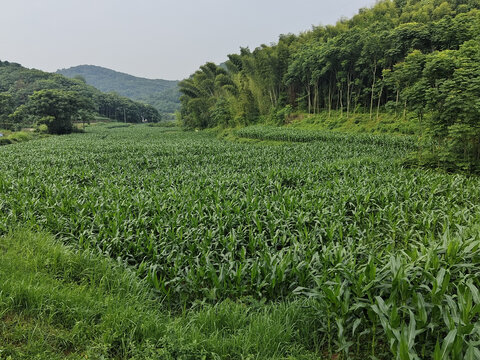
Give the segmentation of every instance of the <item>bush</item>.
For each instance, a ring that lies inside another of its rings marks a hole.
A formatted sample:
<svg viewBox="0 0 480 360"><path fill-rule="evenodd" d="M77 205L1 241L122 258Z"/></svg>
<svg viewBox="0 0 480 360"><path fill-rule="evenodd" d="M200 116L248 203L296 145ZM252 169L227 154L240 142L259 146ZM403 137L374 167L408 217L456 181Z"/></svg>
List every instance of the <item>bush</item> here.
<svg viewBox="0 0 480 360"><path fill-rule="evenodd" d="M46 124L40 124L39 126L38 124L37 130L38 132L43 133L48 133L48 128Z"/></svg>
<svg viewBox="0 0 480 360"><path fill-rule="evenodd" d="M0 146L5 145L11 144L12 142L9 138L3 137L1 137L0 140Z"/></svg>
<svg viewBox="0 0 480 360"><path fill-rule="evenodd" d="M268 124L269 123L281 126L281 125L285 125L287 119L291 114L293 111L291 105L288 105L283 108L279 109L272 108L269 115L268 120Z"/></svg>
<svg viewBox="0 0 480 360"><path fill-rule="evenodd" d="M13 142L23 142L28 141L32 139L32 135L29 133L24 131L21 131L13 133L7 138Z"/></svg>
<svg viewBox="0 0 480 360"><path fill-rule="evenodd" d="M72 133L84 133L85 131L83 127L80 126L82 125L75 124L72 128Z"/></svg>

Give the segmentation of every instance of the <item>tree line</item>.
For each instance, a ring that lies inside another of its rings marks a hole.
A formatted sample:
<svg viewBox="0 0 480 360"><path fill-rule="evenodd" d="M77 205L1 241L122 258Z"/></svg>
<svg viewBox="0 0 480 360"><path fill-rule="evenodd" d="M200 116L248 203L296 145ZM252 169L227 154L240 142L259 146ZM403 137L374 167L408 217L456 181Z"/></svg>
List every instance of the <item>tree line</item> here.
<svg viewBox="0 0 480 360"><path fill-rule="evenodd" d="M0 61L0 128L15 130L27 126L46 124L49 133L56 134L64 134L72 132L74 122L88 122L97 116L102 116L113 120L134 123L138 123L146 121L157 122L161 120L160 112L150 105L134 101L114 93L103 93L95 88L86 84L81 77L69 79L62 75L49 73L37 70L27 69L18 64Z"/></svg>
<svg viewBox="0 0 480 360"><path fill-rule="evenodd" d="M320 26L298 35L281 35L277 43L261 46L253 50L241 48L239 53L228 55L228 61L220 66L209 62L180 84L181 96L181 117L185 127L198 128L245 125L266 121L282 124L291 112L317 113L326 112L348 117L358 112L367 113L372 120L382 112L389 112L400 118L413 114L422 125L422 136L424 140L422 162L479 171L480 158L480 101L480 0L384 0L369 8L362 9L351 19L339 21L336 25Z"/></svg>

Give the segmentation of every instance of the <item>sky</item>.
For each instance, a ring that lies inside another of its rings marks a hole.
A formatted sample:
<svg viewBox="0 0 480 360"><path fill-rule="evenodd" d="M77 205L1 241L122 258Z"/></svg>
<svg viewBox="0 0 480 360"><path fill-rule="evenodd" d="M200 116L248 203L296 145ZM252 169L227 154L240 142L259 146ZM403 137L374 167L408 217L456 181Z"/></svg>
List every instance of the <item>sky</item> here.
<svg viewBox="0 0 480 360"><path fill-rule="evenodd" d="M96 65L142 77L173 80L186 78L208 60L219 64L227 59L226 55L239 52L240 47L254 48L262 44L269 44L277 41L280 34L299 33L310 29L314 26L332 24L343 17L349 18L357 13L360 8L374 6L375 0L125 0L1 0L0 21L0 60L20 63L24 66L52 72L58 69L85 64Z"/></svg>

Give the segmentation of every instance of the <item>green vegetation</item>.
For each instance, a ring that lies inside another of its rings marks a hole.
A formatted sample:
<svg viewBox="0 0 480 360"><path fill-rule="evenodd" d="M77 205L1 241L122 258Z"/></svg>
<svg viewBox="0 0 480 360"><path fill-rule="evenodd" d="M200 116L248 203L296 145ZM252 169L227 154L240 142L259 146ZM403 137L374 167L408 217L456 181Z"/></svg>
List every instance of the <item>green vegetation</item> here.
<svg viewBox="0 0 480 360"><path fill-rule="evenodd" d="M132 270L119 270L102 283L104 271L70 262L50 273L56 266L53 260L30 260L13 254L30 252L4 246L0 254L10 254L9 261L0 261L0 270L13 261L16 270L0 291L3 307L24 325L26 334L37 324L46 333L65 321L66 332L59 334L73 342L75 351L86 352L87 344L98 344L106 356L121 358L145 358L151 349L153 358L183 357L188 358L303 358L366 358L371 355L381 359L461 359L478 357L480 299L479 295L480 247L480 179L401 166L400 160L416 145L407 137L344 134L312 132L309 138L306 130L255 127L237 131L237 135L283 140L283 145L269 146L223 141L206 132L185 132L175 128L100 124L86 128L87 132L0 148L0 233L20 245L8 235L14 224L50 232L65 243L111 257ZM126 297L110 320L109 296L121 299L125 285L108 285L134 273L145 280L139 285L145 295L147 283L157 300L134 300L139 292L129 291L134 299ZM65 287L86 296L82 306L69 305ZM37 341L59 352L55 335L45 342L35 334ZM151 322L158 312L174 312L163 321ZM34 250L28 255L41 257L45 254ZM65 272L84 275L61 278ZM0 335L9 340L13 329ZM11 340L7 351L16 351ZM108 353L114 347L120 353Z"/></svg>
<svg viewBox="0 0 480 360"><path fill-rule="evenodd" d="M171 88L163 90L161 93L155 94L145 95L137 100L142 101L153 106L160 111L165 118L169 119L173 119L174 114L180 109L180 93L177 85Z"/></svg>
<svg viewBox="0 0 480 360"><path fill-rule="evenodd" d="M157 80L141 78L107 69L102 67L90 65L83 65L59 70L56 72L70 78L80 77L84 79L86 83L104 92L114 92L131 99L147 103L155 107L161 113L163 118L172 118L172 115L180 108L179 93L177 85L179 81Z"/></svg>
<svg viewBox="0 0 480 360"><path fill-rule="evenodd" d="M343 130L359 129L351 122L359 116L367 117L370 123L381 123L381 118L391 118L402 126L384 127L385 131L416 133L421 136L422 150L415 155L415 162L430 166L480 173L480 132L478 122L480 115L480 67L480 2L476 0L382 0L370 9L362 9L352 19L339 21L335 26L320 26L299 35L281 35L276 45L263 45L253 50L242 48L239 54L230 54L224 68L208 62L189 78L180 82L182 108L181 115L185 126L191 128L230 127L262 123L284 125L294 113L318 114L327 123L344 121Z"/></svg>
<svg viewBox="0 0 480 360"><path fill-rule="evenodd" d="M417 135L421 133L422 129L421 125L418 121L413 113L407 113L405 118L398 118L393 114L385 113L380 113L378 117L370 118L368 113L360 113L352 114L347 117L339 111L332 111L329 116L328 112L321 112L316 114L294 113L288 115L285 119L285 126L299 129L312 130L332 130L337 132L352 133L388 134L407 135Z"/></svg>
<svg viewBox="0 0 480 360"><path fill-rule="evenodd" d="M327 143L327 142L355 143L359 143L372 144L380 147L391 146L397 146L403 150L408 149L415 150L416 144L414 137L393 137L390 135L351 134L336 132L319 131L282 127L258 125L237 129L234 133L237 137L265 140L269 140L287 142L316 142L321 141Z"/></svg>
<svg viewBox="0 0 480 360"><path fill-rule="evenodd" d="M289 355L297 359L315 359L314 354L305 349L313 340L314 322L310 319L311 313L305 311L306 301L277 305L267 305L251 301L245 304L226 301L213 306L202 306L188 312L173 315L160 310L161 304L145 283L137 279L133 273L114 261L88 252L78 252L60 245L48 235L21 231L0 238L0 348L0 360L37 359L204 359L247 358L279 359Z"/></svg>
<svg viewBox="0 0 480 360"><path fill-rule="evenodd" d="M24 131L13 132L0 130L0 131L3 135L0 139L0 146L5 145L7 145L19 142L23 142L31 140L38 136L38 133L35 133Z"/></svg>
<svg viewBox="0 0 480 360"><path fill-rule="evenodd" d="M180 84L182 129L173 122L161 122L157 110L114 93L104 94L85 83L91 75L103 86L122 87L140 100L174 102L176 84L136 78L88 65L68 70L74 79L23 68L16 64L0 63L0 125L7 129L0 143L15 143L0 150L0 359L329 359L465 360L480 359L480 177L471 174L480 172L480 2L476 0L385 0L334 26L318 27L299 35L281 35L277 44L232 54L222 67L209 62ZM41 131L58 134L73 132L75 122L83 122L83 133L26 142ZM85 126L94 115L121 121ZM39 132L12 132L33 123ZM156 123L132 126L147 119ZM168 96L157 98L159 91L168 92ZM189 132L185 128L211 130ZM412 165L447 169L441 171Z"/></svg>
<svg viewBox="0 0 480 360"><path fill-rule="evenodd" d="M85 84L81 79L69 79L61 75L26 69L18 64L6 62L0 62L0 128L17 131L23 128L46 125L48 133L57 134L71 133L74 129L73 122L87 123L97 115L126 122L137 123L145 121L156 122L160 120L160 114L152 106L133 101L115 94L105 94L94 88Z"/></svg>
<svg viewBox="0 0 480 360"><path fill-rule="evenodd" d="M26 118L30 116L37 117L37 125L46 125L49 133L54 134L67 134L73 132L73 118L83 110L91 107L86 98L78 98L76 93L72 91L66 91L54 89L48 90L40 90L35 92L29 98L28 102L24 105L18 108L12 116L16 118Z"/></svg>

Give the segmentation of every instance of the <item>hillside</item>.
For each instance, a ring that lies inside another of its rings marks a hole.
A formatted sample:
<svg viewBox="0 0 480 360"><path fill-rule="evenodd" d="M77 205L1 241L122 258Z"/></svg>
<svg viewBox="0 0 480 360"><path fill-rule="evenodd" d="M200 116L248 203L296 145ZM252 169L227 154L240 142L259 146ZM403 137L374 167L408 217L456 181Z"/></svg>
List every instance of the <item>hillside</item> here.
<svg viewBox="0 0 480 360"><path fill-rule="evenodd" d="M97 116L107 117L113 120L120 120L124 122L138 123L146 120L155 122L160 120L160 115L156 109L149 105L114 94L106 94L78 79L70 79L60 74L54 74L38 70L26 68L18 64L0 60L0 128L14 131L26 127L57 124L62 122L62 131L50 129L52 133L67 133L71 131L71 121L88 121Z"/></svg>
<svg viewBox="0 0 480 360"><path fill-rule="evenodd" d="M114 92L132 99L142 101L155 107L162 113L166 114L175 112L179 107L179 94L177 88L178 81L174 81L158 79L149 79L137 77L98 66L90 65L82 65L59 70L56 72L70 78L77 76L83 77L87 83L104 92Z"/></svg>

